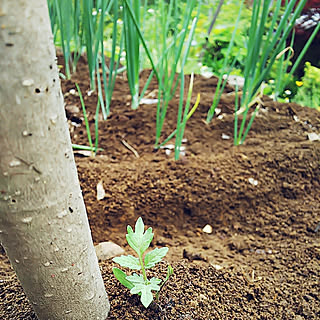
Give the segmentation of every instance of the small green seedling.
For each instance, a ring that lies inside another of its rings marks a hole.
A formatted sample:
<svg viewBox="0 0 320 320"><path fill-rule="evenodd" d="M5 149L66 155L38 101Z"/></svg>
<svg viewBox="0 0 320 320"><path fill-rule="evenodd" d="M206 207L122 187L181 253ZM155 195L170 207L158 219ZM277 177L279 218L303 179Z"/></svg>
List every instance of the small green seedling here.
<svg viewBox="0 0 320 320"><path fill-rule="evenodd" d="M134 273L128 277L125 272L124 272L118 268L113 268L113 272L115 276L119 281L122 284L129 289L131 293L140 295L142 304L147 308L153 300L153 296L152 291L157 291L156 297L158 298L161 289L172 274L174 270L169 265L167 275L161 286L162 280L154 277L149 280L146 275L146 269L154 267L156 263L160 262L167 253L169 249L167 247L157 248L149 252L144 255L145 252L149 247L154 235L152 232L152 228L150 226L144 233L144 224L142 218L139 217L135 225L135 231L134 233L132 227L128 225L126 238L129 245L137 254L138 258L131 255L116 257L112 260L123 267L126 267L135 270L141 270L142 274L138 274Z"/></svg>

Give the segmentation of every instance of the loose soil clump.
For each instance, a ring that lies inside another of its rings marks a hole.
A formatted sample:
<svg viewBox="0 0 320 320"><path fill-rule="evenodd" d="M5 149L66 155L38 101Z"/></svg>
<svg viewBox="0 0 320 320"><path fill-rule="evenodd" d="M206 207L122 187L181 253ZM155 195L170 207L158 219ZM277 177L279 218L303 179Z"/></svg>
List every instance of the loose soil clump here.
<svg viewBox="0 0 320 320"><path fill-rule="evenodd" d="M197 93L201 94L200 106L187 124L184 143L185 153L178 162L164 149L154 150L156 105L142 105L135 111L130 109L130 97L126 79L119 77L116 84L110 114L107 121L99 121L99 146L104 149L93 158L76 153L76 161L94 242L113 241L129 251L125 238L126 225L133 225L140 215L147 226L152 226L155 233L153 247L169 246L167 259L149 272L165 277L168 262L174 267L174 274L161 292L160 299L145 310L137 296L133 296L114 277L111 270L116 264L111 261L101 261L101 267L111 306L109 319L176 319L285 319L289 320L320 319L320 296L319 292L320 258L319 226L320 220L320 142L307 139L311 132L320 133L320 115L318 111L293 104L278 104L266 97L244 145L233 147L234 95L232 87L227 87L219 105L220 114L209 124L205 124L206 113L211 105L217 80L195 76L193 103ZM37 319L3 251L0 251L0 319ZM62 85L73 144L88 144L79 98L70 92L78 82L83 93L89 91L89 76L83 57L71 80L63 80ZM179 96L175 96L170 104L163 132L164 139L175 129ZM84 95L92 133L97 98L94 93L90 96ZM106 192L104 199L97 201L96 188L101 180ZM153 80L146 94L151 98L157 97L157 83ZM142 71L142 87L150 71ZM207 224L213 228L210 234L202 230ZM135 150L135 155L128 145Z"/></svg>

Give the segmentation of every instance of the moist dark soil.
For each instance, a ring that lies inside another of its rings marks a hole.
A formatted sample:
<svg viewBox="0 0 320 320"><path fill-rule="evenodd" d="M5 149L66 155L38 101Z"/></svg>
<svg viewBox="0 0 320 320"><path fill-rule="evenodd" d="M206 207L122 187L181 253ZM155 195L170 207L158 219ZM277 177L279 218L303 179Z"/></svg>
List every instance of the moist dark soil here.
<svg viewBox="0 0 320 320"><path fill-rule="evenodd" d="M174 267L174 273L161 293L160 298L147 309L114 278L111 270L116 264L111 261L101 261L101 267L111 306L109 319L286 319L291 320L320 319L320 180L320 142L307 139L310 133L320 133L320 113L313 109L301 107L295 104L279 104L264 96L263 104L243 145L233 147L234 105L234 88L227 87L218 107L222 112L208 125L205 121L207 111L211 105L217 82L216 78L195 77L193 103L198 92L202 95L200 105L187 124L184 143L185 154L176 162L168 149L154 150L156 105L140 105L137 110L131 110L129 89L124 75L117 79L108 121L99 120L99 146L103 149L94 157L87 157L75 152L75 157L94 242L112 241L128 250L125 239L126 225L133 225L140 215L147 226L152 226L155 233L153 247L169 246L169 252L164 261L150 271L165 278L168 263ZM79 84L84 95L93 134L97 94L89 92L89 77L83 57L71 80L61 80L73 143L89 145L78 95L74 93L75 83ZM0 254L0 319L37 319L3 251ZM179 100L177 94L169 106L162 137L166 138L175 128ZM153 99L157 97L157 81L152 81L146 95ZM107 195L101 200L97 200L97 185L101 180ZM149 74L147 70L141 73L141 87ZM207 224L212 227L212 233L205 233L203 229Z"/></svg>

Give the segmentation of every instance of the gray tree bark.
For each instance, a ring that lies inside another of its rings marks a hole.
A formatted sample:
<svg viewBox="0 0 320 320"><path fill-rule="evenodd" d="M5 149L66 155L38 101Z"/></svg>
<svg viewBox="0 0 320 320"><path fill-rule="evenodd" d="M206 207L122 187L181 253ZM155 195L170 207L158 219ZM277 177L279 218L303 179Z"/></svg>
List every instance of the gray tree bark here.
<svg viewBox="0 0 320 320"><path fill-rule="evenodd" d="M77 175L64 109L48 12L46 0L0 0L0 7L0 189L0 240L39 319L47 320L52 319L106 319L109 309L109 304L95 253L83 200Z"/></svg>

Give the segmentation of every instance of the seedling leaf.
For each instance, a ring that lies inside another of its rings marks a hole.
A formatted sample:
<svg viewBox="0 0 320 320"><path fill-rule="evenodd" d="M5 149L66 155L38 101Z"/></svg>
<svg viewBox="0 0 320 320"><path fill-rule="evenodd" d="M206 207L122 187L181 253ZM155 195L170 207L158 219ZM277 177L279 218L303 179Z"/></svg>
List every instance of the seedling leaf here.
<svg viewBox="0 0 320 320"><path fill-rule="evenodd" d="M139 275L135 273L131 274L133 275L127 276L127 278L128 280L133 283L133 285L141 284L145 284L145 281L142 275Z"/></svg>
<svg viewBox="0 0 320 320"><path fill-rule="evenodd" d="M139 270L141 269L141 265L140 264L139 259L131 255L126 256L122 255L123 256L113 258L112 260L117 263L121 265L123 267L127 267L134 270Z"/></svg>
<svg viewBox="0 0 320 320"><path fill-rule="evenodd" d="M130 290L135 286L130 281L126 279L127 275L121 270L118 268L114 267L113 270L112 270L116 278L119 282Z"/></svg>
<svg viewBox="0 0 320 320"><path fill-rule="evenodd" d="M135 232L133 232L133 230L131 226L127 226L127 232L126 238L129 244L134 251L141 257L145 251L146 251L150 244L153 238L152 228L150 227L149 227L144 234L144 225L143 221L141 217L139 217L136 223L135 228Z"/></svg>
<svg viewBox="0 0 320 320"><path fill-rule="evenodd" d="M139 217L136 222L135 227L135 231L138 235L139 234L143 235L144 231L144 225L143 221L141 217Z"/></svg>
<svg viewBox="0 0 320 320"><path fill-rule="evenodd" d="M145 255L144 264L145 262L145 267L146 269L154 267L156 263L160 262L162 259L167 253L169 249L166 247L162 247L164 248L156 248Z"/></svg>
<svg viewBox="0 0 320 320"><path fill-rule="evenodd" d="M141 301L145 308L147 308L153 300L153 297L152 290L157 291L161 290L159 285L161 281L162 280L152 277L146 284L145 282L142 275L133 274L132 276L128 276L127 279L134 284L134 287L129 291L133 294L137 294L141 295Z"/></svg>
<svg viewBox="0 0 320 320"><path fill-rule="evenodd" d="M168 266L167 275L164 281L165 283L173 273L173 269L171 265Z"/></svg>
<svg viewBox="0 0 320 320"><path fill-rule="evenodd" d="M161 279L160 279L153 277L150 279L150 283L155 287L158 287L153 289L154 290L159 291L160 287L159 289L158 283L159 284L161 283Z"/></svg>
<svg viewBox="0 0 320 320"><path fill-rule="evenodd" d="M158 301L160 293L163 288L171 275L173 274L173 267L172 269L171 265L168 265L167 273L166 277L161 286L159 291L156 294L156 298Z"/></svg>

